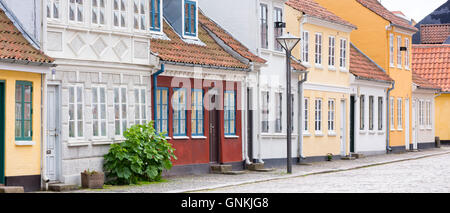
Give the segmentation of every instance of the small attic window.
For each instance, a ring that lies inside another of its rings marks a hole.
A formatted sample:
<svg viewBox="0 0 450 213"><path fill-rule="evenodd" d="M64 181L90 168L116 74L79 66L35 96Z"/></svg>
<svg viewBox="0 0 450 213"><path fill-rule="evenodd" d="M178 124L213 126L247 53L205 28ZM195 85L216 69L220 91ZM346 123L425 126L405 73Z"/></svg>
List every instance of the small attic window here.
<svg viewBox="0 0 450 213"><path fill-rule="evenodd" d="M184 34L188 36L196 36L197 34L197 13L196 2L194 1L185 0L184 11Z"/></svg>
<svg viewBox="0 0 450 213"><path fill-rule="evenodd" d="M163 0L151 0L150 2L151 6L150 13L150 30L153 31L157 31L157 32L161 31L161 1Z"/></svg>

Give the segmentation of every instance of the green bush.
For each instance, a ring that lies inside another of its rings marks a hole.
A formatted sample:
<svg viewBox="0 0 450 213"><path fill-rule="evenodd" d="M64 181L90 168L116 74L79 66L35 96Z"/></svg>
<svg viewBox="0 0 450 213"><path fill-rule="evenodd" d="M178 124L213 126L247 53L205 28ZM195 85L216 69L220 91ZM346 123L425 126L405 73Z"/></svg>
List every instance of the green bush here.
<svg viewBox="0 0 450 213"><path fill-rule="evenodd" d="M163 133L157 134L153 126L153 122L143 125L135 125L131 127L124 132L125 141L119 144L112 144L109 151L104 157L104 170L110 184L135 184L141 181L161 181L161 175L164 169L168 170L172 168L172 159L177 159L171 144L167 142Z"/></svg>

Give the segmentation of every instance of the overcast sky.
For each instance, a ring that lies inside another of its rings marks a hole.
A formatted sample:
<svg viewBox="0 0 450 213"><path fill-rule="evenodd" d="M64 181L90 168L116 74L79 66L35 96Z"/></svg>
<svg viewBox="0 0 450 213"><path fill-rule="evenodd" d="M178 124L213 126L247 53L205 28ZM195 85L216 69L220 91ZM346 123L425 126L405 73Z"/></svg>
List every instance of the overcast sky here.
<svg viewBox="0 0 450 213"><path fill-rule="evenodd" d="M388 9L392 11L402 11L407 17L412 18L417 22L421 21L424 18L448 0L381 0L382 4Z"/></svg>

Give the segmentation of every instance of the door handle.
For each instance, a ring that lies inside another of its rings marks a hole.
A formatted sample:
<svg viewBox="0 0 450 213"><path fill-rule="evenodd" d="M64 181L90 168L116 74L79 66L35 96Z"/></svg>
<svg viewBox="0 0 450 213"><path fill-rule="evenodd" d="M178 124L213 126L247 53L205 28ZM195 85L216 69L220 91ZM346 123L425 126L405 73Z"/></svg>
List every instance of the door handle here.
<svg viewBox="0 0 450 213"><path fill-rule="evenodd" d="M46 153L46 154L50 155L48 154L51 154L51 150L47 150Z"/></svg>

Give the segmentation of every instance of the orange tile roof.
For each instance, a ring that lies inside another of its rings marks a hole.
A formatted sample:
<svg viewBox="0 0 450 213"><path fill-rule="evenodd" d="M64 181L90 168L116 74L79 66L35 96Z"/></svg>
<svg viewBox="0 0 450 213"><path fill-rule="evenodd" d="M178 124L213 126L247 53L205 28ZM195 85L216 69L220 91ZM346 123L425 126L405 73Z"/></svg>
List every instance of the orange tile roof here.
<svg viewBox="0 0 450 213"><path fill-rule="evenodd" d="M338 16L326 9L313 0L289 0L286 4L291 7L308 15L312 16L332 22L356 28L356 26L355 26L349 22Z"/></svg>
<svg viewBox="0 0 450 213"><path fill-rule="evenodd" d="M413 70L412 73L412 79L413 83L415 83L419 88L430 89L440 90L441 88L425 78L424 78L418 74Z"/></svg>
<svg viewBox="0 0 450 213"><path fill-rule="evenodd" d="M406 20L397 16L390 11L385 8L378 0L355 0L358 2L362 5L393 24L398 26L404 28L414 31L418 31L418 29L413 26Z"/></svg>
<svg viewBox="0 0 450 213"><path fill-rule="evenodd" d="M364 54L352 44L351 43L350 54L350 72L354 75L361 78L365 79L369 79L379 81L392 82L393 80L388 74L374 62Z"/></svg>
<svg viewBox="0 0 450 213"><path fill-rule="evenodd" d="M199 12L199 24L211 31L218 37L226 44L243 57L253 62L262 63L266 63L266 60L263 59L257 56L250 52L251 51L229 33L212 20L207 17L200 11Z"/></svg>
<svg viewBox="0 0 450 213"><path fill-rule="evenodd" d="M424 44L441 44L445 42L450 36L450 24L428 24L424 25L420 25L420 31L421 43Z"/></svg>
<svg viewBox="0 0 450 213"><path fill-rule="evenodd" d="M433 84L441 87L443 92L450 92L450 45L444 44L437 45L413 45L412 54L412 67L413 71L422 77L427 79Z"/></svg>
<svg viewBox="0 0 450 213"><path fill-rule="evenodd" d="M30 62L43 63L52 63L54 60L30 44L30 43L22 34L8 17L2 9L0 9L0 59L14 60Z"/></svg>

